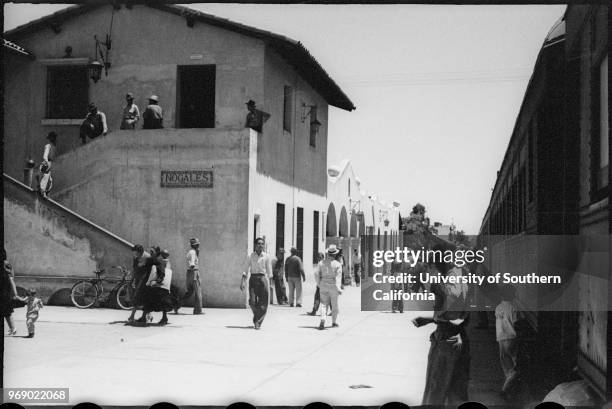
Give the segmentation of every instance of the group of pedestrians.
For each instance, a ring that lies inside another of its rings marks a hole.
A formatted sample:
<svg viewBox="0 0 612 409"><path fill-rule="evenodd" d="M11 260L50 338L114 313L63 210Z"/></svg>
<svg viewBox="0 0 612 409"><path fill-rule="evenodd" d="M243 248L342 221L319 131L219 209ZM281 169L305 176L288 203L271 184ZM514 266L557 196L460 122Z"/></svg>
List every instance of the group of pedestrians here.
<svg viewBox="0 0 612 409"><path fill-rule="evenodd" d="M186 256L186 285L187 291L184 296L180 298L172 283L173 271L171 267L169 252L153 246L147 253L142 245L138 244L132 247L133 258L134 290L132 296L132 302L133 306L131 314L128 319L129 323L137 322L146 324L151 321L150 312L162 312L162 317L157 325L166 325L168 321L167 313L173 310L177 313L182 304L191 298L195 298L193 315L203 314L202 305L201 282L199 271L199 242L198 238L191 238L190 243L190 248ZM142 310L141 318L135 319L135 315L138 310Z"/></svg>
<svg viewBox="0 0 612 409"><path fill-rule="evenodd" d="M284 249L279 249L276 258L269 256L264 250L265 242L263 238L257 238L255 242L255 249L248 257L245 263L240 286L241 292L248 288L249 305L253 314L253 325L256 330L260 329L268 310L272 288L276 290L277 300L281 305L287 303L291 306L301 307L302 297L302 284L306 279L302 262L298 255L297 249L292 248L290 257L283 263ZM332 318L332 327L338 327L337 319L339 311L338 297L342 292L342 265L336 260L340 252L333 243L326 251L327 256L319 261L314 272L317 289L315 296L315 305L321 303L321 318L319 329L324 329L328 307L331 308ZM281 277L286 277L289 287L289 298L284 293L284 284ZM308 315L315 315L317 310L313 308L313 313ZM274 287L271 286L270 280L274 280Z"/></svg>

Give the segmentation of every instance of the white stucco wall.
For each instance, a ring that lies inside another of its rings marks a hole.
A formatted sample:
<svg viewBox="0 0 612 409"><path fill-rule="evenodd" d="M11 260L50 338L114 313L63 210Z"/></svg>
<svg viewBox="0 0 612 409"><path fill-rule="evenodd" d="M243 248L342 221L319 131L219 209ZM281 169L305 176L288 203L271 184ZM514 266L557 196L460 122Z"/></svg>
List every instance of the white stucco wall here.
<svg viewBox="0 0 612 409"><path fill-rule="evenodd" d="M297 227L297 207L304 208L303 231L303 255L304 267L307 275L311 274L313 266L312 261L313 257L314 211L319 211L319 253L325 249L325 241L324 228L325 224L324 217L327 207L327 201L324 196L311 193L288 185L258 172L256 168L257 158L257 134L253 132L251 138L251 143L249 179L248 232L249 236L248 245L249 252L253 251L253 242L255 237L254 226L255 217L259 216L259 229L257 236L266 238L266 252L275 255L278 246L276 239L276 214L277 202L285 205L285 233L284 247L287 252L285 256L287 257L290 247L296 247Z"/></svg>

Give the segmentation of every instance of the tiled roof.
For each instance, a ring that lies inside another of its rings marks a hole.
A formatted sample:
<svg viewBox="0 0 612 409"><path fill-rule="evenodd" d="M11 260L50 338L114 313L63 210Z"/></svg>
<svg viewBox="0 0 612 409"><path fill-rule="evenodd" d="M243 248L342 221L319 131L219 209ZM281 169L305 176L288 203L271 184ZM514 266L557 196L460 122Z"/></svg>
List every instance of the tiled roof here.
<svg viewBox="0 0 612 409"><path fill-rule="evenodd" d="M222 28L262 40L272 49L279 53L319 94L323 96L328 104L349 111L354 110L355 106L319 63L301 43L284 36L238 23L227 19L208 14L181 6L150 3L149 7ZM16 39L23 35L40 29L53 23L59 23L64 20L77 16L102 6L98 5L80 5L64 9L6 32L5 37Z"/></svg>

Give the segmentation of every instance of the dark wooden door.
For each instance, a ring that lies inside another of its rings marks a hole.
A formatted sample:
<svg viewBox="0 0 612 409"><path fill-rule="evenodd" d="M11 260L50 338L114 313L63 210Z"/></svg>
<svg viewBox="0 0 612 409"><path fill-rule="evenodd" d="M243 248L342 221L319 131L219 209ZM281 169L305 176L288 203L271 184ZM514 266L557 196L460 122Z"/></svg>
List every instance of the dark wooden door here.
<svg viewBox="0 0 612 409"><path fill-rule="evenodd" d="M215 89L216 65L190 65L190 66L178 66L179 92L179 122L178 126L181 128L215 128Z"/></svg>

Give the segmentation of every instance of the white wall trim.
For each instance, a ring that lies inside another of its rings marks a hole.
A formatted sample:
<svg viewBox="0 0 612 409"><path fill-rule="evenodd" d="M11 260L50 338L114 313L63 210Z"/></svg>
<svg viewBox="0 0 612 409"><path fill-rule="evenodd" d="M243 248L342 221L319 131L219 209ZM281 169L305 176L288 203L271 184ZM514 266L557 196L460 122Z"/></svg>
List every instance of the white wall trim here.
<svg viewBox="0 0 612 409"><path fill-rule="evenodd" d="M61 58L45 59L41 59L37 60L40 64L50 66L57 66L66 65L64 66L73 65L87 65L90 63L90 59L87 57L82 58Z"/></svg>

